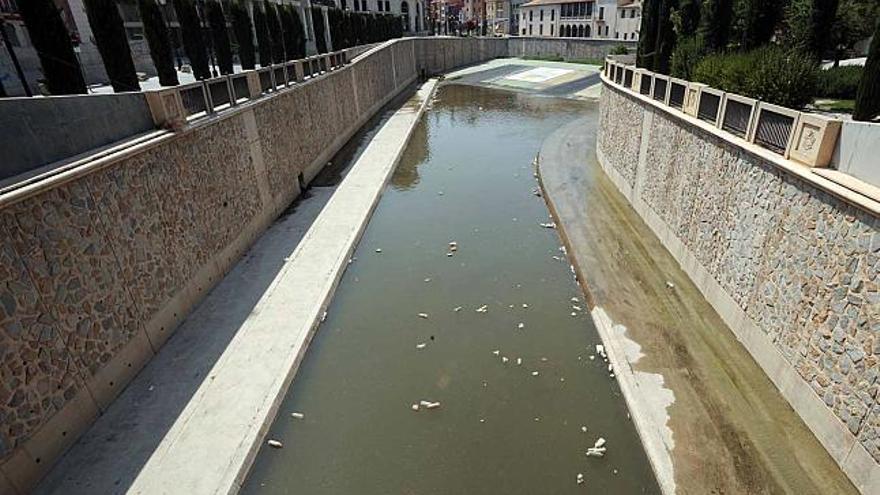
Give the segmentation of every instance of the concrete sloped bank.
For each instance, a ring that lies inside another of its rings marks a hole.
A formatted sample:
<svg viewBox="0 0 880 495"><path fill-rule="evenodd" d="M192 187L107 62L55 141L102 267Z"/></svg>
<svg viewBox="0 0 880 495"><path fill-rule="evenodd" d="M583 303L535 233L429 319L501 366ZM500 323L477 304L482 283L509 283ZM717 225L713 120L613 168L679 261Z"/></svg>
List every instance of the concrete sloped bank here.
<svg viewBox="0 0 880 495"><path fill-rule="evenodd" d="M880 220L876 201L843 191L804 166L782 159L712 128L706 124L611 83L606 78L601 104L601 121L595 154L609 178L659 239L836 462L863 494L880 492L880 405L877 401L880 332Z"/></svg>
<svg viewBox="0 0 880 495"><path fill-rule="evenodd" d="M567 247L568 254L585 291L595 321L615 368L617 377L664 493L855 493L854 487L717 313L601 169L594 156L597 120L587 118L572 123L545 140L539 162L540 183Z"/></svg>

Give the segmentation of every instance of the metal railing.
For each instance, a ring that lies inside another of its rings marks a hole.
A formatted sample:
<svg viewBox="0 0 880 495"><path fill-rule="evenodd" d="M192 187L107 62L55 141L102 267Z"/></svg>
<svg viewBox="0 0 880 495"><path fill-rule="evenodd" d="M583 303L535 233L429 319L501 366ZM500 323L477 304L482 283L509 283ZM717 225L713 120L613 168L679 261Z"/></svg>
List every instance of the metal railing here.
<svg viewBox="0 0 880 495"><path fill-rule="evenodd" d="M726 103L721 128L730 133L742 138L746 138L748 134L753 108L753 106L742 102L728 99Z"/></svg>
<svg viewBox="0 0 880 495"><path fill-rule="evenodd" d="M672 80L669 92L669 105L680 110L683 109L685 97L686 89L685 85Z"/></svg>
<svg viewBox="0 0 880 495"><path fill-rule="evenodd" d="M718 117L718 113L720 109L721 97L717 95L706 92L700 94L697 117L701 120L714 124L717 122Z"/></svg>

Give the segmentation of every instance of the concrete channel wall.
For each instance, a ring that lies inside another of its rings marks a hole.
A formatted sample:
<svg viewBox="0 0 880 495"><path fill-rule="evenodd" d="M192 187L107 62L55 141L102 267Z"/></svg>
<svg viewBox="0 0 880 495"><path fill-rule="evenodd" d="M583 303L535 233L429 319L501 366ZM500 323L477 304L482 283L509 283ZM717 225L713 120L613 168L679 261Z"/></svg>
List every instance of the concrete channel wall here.
<svg viewBox="0 0 880 495"><path fill-rule="evenodd" d="M634 54L637 47L637 42L614 39L551 38L541 37L510 37L508 43L508 50L509 56L518 57L561 58L565 61L585 61L600 60L609 55L614 48L621 46L626 47L630 53Z"/></svg>
<svg viewBox="0 0 880 495"><path fill-rule="evenodd" d="M880 403L878 399L880 360L880 208L877 198L854 197L807 168L714 129L687 115L613 83L603 77L597 156L604 170L686 272L847 475L863 493L880 493Z"/></svg>
<svg viewBox="0 0 880 495"><path fill-rule="evenodd" d="M507 39L429 38L396 40L371 49L346 66L170 132L165 131L58 174L0 195L0 452L0 493L26 493L113 399L171 335L176 327L263 231L283 211L336 152L380 108L416 80L420 73L434 73L507 54Z"/></svg>

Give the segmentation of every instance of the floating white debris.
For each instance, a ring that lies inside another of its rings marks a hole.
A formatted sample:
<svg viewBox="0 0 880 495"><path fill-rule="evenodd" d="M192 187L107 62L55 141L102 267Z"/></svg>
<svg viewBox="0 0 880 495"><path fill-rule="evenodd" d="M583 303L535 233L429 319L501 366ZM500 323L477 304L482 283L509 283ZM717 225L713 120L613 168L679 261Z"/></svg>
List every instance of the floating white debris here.
<svg viewBox="0 0 880 495"><path fill-rule="evenodd" d="M571 307L576 311L582 311L582 308L580 306L574 305Z"/></svg>
<svg viewBox="0 0 880 495"><path fill-rule="evenodd" d="M613 474L616 474L614 475L618 474L618 470L617 469L613 469Z"/></svg>
<svg viewBox="0 0 880 495"><path fill-rule="evenodd" d="M539 226L544 227L542 228L554 229L556 228L556 224L553 222L549 222L547 223L539 223Z"/></svg>
<svg viewBox="0 0 880 495"><path fill-rule="evenodd" d="M420 406L419 405L418 403L414 403L411 405L411 409L414 411L419 411Z"/></svg>
<svg viewBox="0 0 880 495"><path fill-rule="evenodd" d="M535 422L539 422L540 420L540 418L539 417L535 417L534 420Z"/></svg>
<svg viewBox="0 0 880 495"><path fill-rule="evenodd" d="M575 312L571 312L571 315L572 317L576 317L578 314Z"/></svg>
<svg viewBox="0 0 880 495"><path fill-rule="evenodd" d="M670 281L666 281L666 287L669 289L671 289L675 287L675 285Z"/></svg>
<svg viewBox="0 0 880 495"><path fill-rule="evenodd" d="M538 376L539 374L539 372L537 371L532 371L531 374L533 376Z"/></svg>
<svg viewBox="0 0 880 495"><path fill-rule="evenodd" d="M527 308L529 307L528 304L524 303L522 304L522 308L526 309Z"/></svg>
<svg viewBox="0 0 880 495"><path fill-rule="evenodd" d="M440 196L443 196L444 194L444 192L442 191L438 191L438 193L436 193Z"/></svg>
<svg viewBox="0 0 880 495"><path fill-rule="evenodd" d="M592 360L596 359L595 358L595 355L591 355L593 354L589 355L589 359Z"/></svg>
<svg viewBox="0 0 880 495"><path fill-rule="evenodd" d="M323 322L326 320L327 315L327 311L324 311L322 314L320 321Z"/></svg>
<svg viewBox="0 0 880 495"><path fill-rule="evenodd" d="M454 308L454 312L458 312L462 310L462 306L458 306Z"/></svg>
<svg viewBox="0 0 880 495"><path fill-rule="evenodd" d="M570 299L572 303L578 303L579 301L580 300L576 297L573 297Z"/></svg>
<svg viewBox="0 0 880 495"><path fill-rule="evenodd" d="M417 350L418 349L424 349L426 347L426 343L420 343L416 345Z"/></svg>
<svg viewBox="0 0 880 495"><path fill-rule="evenodd" d="M293 412L292 414L291 412L291 417L295 418L296 419L304 419L304 414L300 412Z"/></svg>
<svg viewBox="0 0 880 495"><path fill-rule="evenodd" d="M589 457L603 457L605 454L606 450L603 446L599 448L589 448L585 454Z"/></svg>
<svg viewBox="0 0 880 495"><path fill-rule="evenodd" d="M588 432L587 431L587 427L584 425L581 426L581 431L584 433Z"/></svg>
<svg viewBox="0 0 880 495"><path fill-rule="evenodd" d="M457 242L455 241L450 241L448 244L450 248L455 247L457 247Z"/></svg>
<svg viewBox="0 0 880 495"><path fill-rule="evenodd" d="M570 265L570 272L573 274L577 273L576 272L573 266L574 265Z"/></svg>
<svg viewBox="0 0 880 495"><path fill-rule="evenodd" d="M497 356L500 355L500 350L495 349L497 350L492 351L493 354Z"/></svg>
<svg viewBox="0 0 880 495"><path fill-rule="evenodd" d="M509 358L503 356L502 358L502 362L505 363L507 363L509 360Z"/></svg>
<svg viewBox="0 0 880 495"><path fill-rule="evenodd" d="M596 344L595 347L596 353L597 353L604 356L605 352L604 345L600 344Z"/></svg>
<svg viewBox="0 0 880 495"><path fill-rule="evenodd" d="M517 358L516 363L518 366L522 364L522 358Z"/></svg>
<svg viewBox="0 0 880 495"><path fill-rule="evenodd" d="M487 305L483 305L476 309L476 312L481 313L486 313L488 309L488 307Z"/></svg>
<svg viewBox="0 0 880 495"><path fill-rule="evenodd" d="M607 366L609 372L612 372L613 370L613 366L612 364L608 364L608 368Z"/></svg>
<svg viewBox="0 0 880 495"><path fill-rule="evenodd" d="M563 258L559 256L553 255L552 258L557 261L562 261Z"/></svg>
<svg viewBox="0 0 880 495"><path fill-rule="evenodd" d="M271 447L276 448L283 448L283 443L277 440L271 439L266 443Z"/></svg>
<svg viewBox="0 0 880 495"><path fill-rule="evenodd" d="M424 281L425 282L427 283L431 281L431 278L425 278Z"/></svg>
<svg viewBox="0 0 880 495"><path fill-rule="evenodd" d="M519 328L517 329L524 329L524 323L520 322L517 327Z"/></svg>
<svg viewBox="0 0 880 495"><path fill-rule="evenodd" d="M565 246L561 246L557 249L564 254L567 253Z"/></svg>
<svg viewBox="0 0 880 495"><path fill-rule="evenodd" d="M484 423L485 421L486 420L482 418L478 421L481 423Z"/></svg>
<svg viewBox="0 0 880 495"><path fill-rule="evenodd" d="M426 313L418 313L418 317L423 319L427 319L428 318L428 314Z"/></svg>
<svg viewBox="0 0 880 495"><path fill-rule="evenodd" d="M513 304L510 304L509 307L510 308L512 309L514 306Z"/></svg>
<svg viewBox="0 0 880 495"><path fill-rule="evenodd" d="M560 377L560 382L564 382L565 381L564 377Z"/></svg>
<svg viewBox="0 0 880 495"><path fill-rule="evenodd" d="M429 402L424 406L428 409L432 409L439 408L440 406L440 402Z"/></svg>
<svg viewBox="0 0 880 495"><path fill-rule="evenodd" d="M576 479L577 484L583 484L584 482L584 476L582 473L578 473Z"/></svg>
<svg viewBox="0 0 880 495"><path fill-rule="evenodd" d="M453 255L453 253L451 252L447 252L446 255L448 257L452 257Z"/></svg>
<svg viewBox="0 0 880 495"><path fill-rule="evenodd" d="M374 251L377 253L382 253L382 249L380 248L378 248Z"/></svg>
<svg viewBox="0 0 880 495"><path fill-rule="evenodd" d="M614 373L610 373L609 376L610 378L614 378L615 376L615 374Z"/></svg>
<svg viewBox="0 0 880 495"><path fill-rule="evenodd" d="M599 448L603 447L606 443L606 441L603 437L599 437L594 444L594 448Z"/></svg>

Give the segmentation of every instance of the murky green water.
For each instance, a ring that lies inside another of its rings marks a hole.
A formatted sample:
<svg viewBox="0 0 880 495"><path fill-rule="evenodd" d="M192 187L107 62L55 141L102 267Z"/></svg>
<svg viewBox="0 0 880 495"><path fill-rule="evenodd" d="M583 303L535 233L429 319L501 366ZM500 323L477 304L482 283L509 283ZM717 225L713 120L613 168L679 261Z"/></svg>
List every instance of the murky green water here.
<svg viewBox="0 0 880 495"><path fill-rule="evenodd" d="M352 494L475 494L655 493L659 491L617 386L600 358L589 360L599 339L588 315L571 306L586 307L562 255L556 231L538 226L549 219L543 200L531 193L537 187L530 165L544 138L560 126L597 108L591 104L462 86L446 86L417 129L339 287L326 319L316 335L267 438L282 440L284 449L262 448L243 493ZM584 452L601 436L608 440L605 458L588 458ZM413 411L410 406L422 400L441 402L439 409ZM447 257L451 241L457 242L458 250ZM576 484L576 474L584 473L584 485ZM302 420L290 417L296 411L306 414Z"/></svg>

